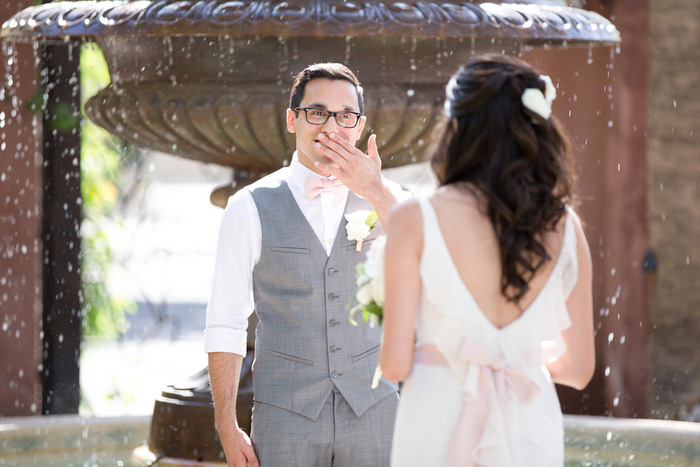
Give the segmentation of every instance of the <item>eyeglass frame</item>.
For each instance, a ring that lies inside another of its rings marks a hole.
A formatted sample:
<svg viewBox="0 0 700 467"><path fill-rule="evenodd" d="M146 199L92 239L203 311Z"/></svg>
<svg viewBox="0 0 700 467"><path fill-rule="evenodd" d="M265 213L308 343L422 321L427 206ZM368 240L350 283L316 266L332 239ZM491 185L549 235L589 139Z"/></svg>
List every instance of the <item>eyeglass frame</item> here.
<svg viewBox="0 0 700 467"><path fill-rule="evenodd" d="M358 125L362 116L362 113L352 111L342 110L344 111L333 112L323 108L307 107L305 108L299 107L291 109L297 113L300 111L304 111L305 119L308 124L315 125L325 125L331 117L333 117L337 125L343 128L349 129L354 128ZM308 120L308 110L317 110L329 113L325 121L321 123L313 123ZM352 126L343 126L337 119L337 114L344 114L346 113L353 114L357 116L356 123Z"/></svg>

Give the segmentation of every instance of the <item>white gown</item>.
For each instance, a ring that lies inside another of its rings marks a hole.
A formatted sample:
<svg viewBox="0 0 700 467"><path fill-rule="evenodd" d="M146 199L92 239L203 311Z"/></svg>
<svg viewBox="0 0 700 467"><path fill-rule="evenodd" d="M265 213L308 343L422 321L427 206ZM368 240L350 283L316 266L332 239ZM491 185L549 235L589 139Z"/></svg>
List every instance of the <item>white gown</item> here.
<svg viewBox="0 0 700 467"><path fill-rule="evenodd" d="M425 364L430 360L418 358L402 388L392 448L392 467L473 466L505 467L514 466L562 466L564 461L563 423L560 405L554 385L544 364L562 355L566 347L560 332L571 325L565 302L577 281L578 271L575 230L570 214L566 219L563 245L555 266L540 293L520 317L499 330L483 314L461 278L445 244L432 204L424 197L420 201L424 230L424 247L420 267L423 289L416 325L417 349L427 349L442 359L442 364ZM462 414L464 423L457 425Z"/></svg>

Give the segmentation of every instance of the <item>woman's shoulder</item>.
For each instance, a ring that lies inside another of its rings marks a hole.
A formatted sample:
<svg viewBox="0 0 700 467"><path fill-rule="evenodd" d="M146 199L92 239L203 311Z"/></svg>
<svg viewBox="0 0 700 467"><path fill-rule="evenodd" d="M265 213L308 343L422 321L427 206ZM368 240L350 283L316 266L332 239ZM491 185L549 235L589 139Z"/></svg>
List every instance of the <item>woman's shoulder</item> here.
<svg viewBox="0 0 700 467"><path fill-rule="evenodd" d="M439 188L428 198L439 220L449 225L455 222L461 222L470 227L488 220L486 214L486 202L483 195L477 189L472 186L466 185L447 185Z"/></svg>
<svg viewBox="0 0 700 467"><path fill-rule="evenodd" d="M584 229L584 224L577 212L570 206L567 206L567 218L571 220L576 240L576 248L579 261L584 260L590 261L590 250Z"/></svg>
<svg viewBox="0 0 700 467"><path fill-rule="evenodd" d="M473 209L479 208L485 201L484 195L475 187L471 184L464 183L441 186L437 188L429 197L433 203L448 203L450 204L457 203Z"/></svg>
<svg viewBox="0 0 700 467"><path fill-rule="evenodd" d="M399 202L390 210L390 217L399 218L412 215L419 213L420 209L421 198L417 197L413 197Z"/></svg>

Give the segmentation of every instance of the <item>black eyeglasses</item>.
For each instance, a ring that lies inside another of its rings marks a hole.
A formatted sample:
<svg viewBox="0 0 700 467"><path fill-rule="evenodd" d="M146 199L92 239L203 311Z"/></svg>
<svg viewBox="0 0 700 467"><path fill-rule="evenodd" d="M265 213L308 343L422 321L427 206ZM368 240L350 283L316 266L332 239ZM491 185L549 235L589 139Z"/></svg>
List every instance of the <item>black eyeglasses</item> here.
<svg viewBox="0 0 700 467"><path fill-rule="evenodd" d="M304 111L306 120L309 124L316 125L324 125L332 115L335 119L336 123L341 127L346 128L353 128L358 124L361 114L356 112L348 111L332 112L322 109L308 107L310 108L294 108L293 111Z"/></svg>

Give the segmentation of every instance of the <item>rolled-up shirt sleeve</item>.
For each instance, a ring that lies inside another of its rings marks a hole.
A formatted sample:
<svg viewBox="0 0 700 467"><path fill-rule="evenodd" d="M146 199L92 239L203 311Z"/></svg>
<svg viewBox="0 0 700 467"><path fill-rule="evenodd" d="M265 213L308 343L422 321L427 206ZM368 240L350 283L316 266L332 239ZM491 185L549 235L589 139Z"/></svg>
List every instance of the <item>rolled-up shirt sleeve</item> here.
<svg viewBox="0 0 700 467"><path fill-rule="evenodd" d="M247 331L248 318L254 310L252 276L253 270L259 259L261 247L261 231L259 215L255 204L249 190L241 190L230 199L222 217L215 259L215 265L209 301L206 312L206 327L204 333L205 352L226 352L246 356Z"/></svg>

